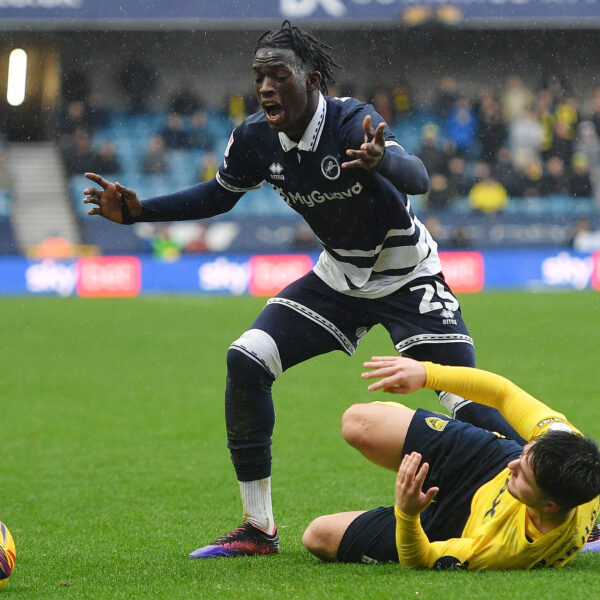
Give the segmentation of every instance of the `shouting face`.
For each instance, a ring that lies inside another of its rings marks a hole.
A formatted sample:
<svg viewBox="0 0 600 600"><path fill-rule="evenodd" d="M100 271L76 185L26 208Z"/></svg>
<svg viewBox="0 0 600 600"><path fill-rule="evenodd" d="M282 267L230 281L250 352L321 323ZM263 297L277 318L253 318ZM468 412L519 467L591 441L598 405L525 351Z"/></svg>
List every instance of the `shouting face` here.
<svg viewBox="0 0 600 600"><path fill-rule="evenodd" d="M308 73L306 68L292 50L264 47L257 50L252 67L255 93L264 112L268 124L274 131L286 133L292 140L299 141L317 107L320 76L318 72Z"/></svg>

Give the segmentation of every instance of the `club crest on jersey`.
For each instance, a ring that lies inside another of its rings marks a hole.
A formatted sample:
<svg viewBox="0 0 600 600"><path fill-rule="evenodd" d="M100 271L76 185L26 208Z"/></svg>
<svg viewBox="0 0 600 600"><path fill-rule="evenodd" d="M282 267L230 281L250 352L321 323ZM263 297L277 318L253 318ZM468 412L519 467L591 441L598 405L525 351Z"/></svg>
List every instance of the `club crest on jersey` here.
<svg viewBox="0 0 600 600"><path fill-rule="evenodd" d="M273 163L269 166L270 176L273 179L281 180L285 180L285 178L283 174L283 168L281 164L279 163Z"/></svg>
<svg viewBox="0 0 600 600"><path fill-rule="evenodd" d="M339 163L337 159L330 155L326 155L323 159L321 163L321 169L323 174L326 178L330 180L334 180L338 178L341 171Z"/></svg>
<svg viewBox="0 0 600 600"><path fill-rule="evenodd" d="M432 429L436 431L443 431L449 421L440 418L434 417L427 417L425 420L426 424Z"/></svg>

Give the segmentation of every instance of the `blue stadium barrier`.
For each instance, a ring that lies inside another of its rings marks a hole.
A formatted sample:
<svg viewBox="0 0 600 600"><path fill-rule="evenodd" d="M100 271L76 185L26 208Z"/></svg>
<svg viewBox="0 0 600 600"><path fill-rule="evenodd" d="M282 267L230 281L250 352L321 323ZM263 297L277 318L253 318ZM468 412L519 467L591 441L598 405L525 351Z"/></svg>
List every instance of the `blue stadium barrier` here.
<svg viewBox="0 0 600 600"><path fill-rule="evenodd" d="M6 255L17 254L18 251L10 219L6 217L0 217L0 255Z"/></svg>
<svg viewBox="0 0 600 600"><path fill-rule="evenodd" d="M12 210L12 206L13 200L12 195L10 191L5 189L0 189L0 218L9 218L11 214Z"/></svg>
<svg viewBox="0 0 600 600"><path fill-rule="evenodd" d="M92 245L96 246L100 249L102 254L110 255L121 254L136 254L145 252L148 250L144 241L136 235L134 226L124 226L113 223L101 217L91 217L86 215L80 222L83 241L84 245Z"/></svg>

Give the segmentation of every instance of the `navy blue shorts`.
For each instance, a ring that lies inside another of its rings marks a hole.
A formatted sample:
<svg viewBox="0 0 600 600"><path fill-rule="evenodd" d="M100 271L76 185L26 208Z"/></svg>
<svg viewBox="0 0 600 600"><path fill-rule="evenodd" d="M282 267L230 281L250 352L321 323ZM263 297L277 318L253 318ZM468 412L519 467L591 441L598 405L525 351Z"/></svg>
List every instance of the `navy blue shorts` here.
<svg viewBox="0 0 600 600"><path fill-rule="evenodd" d="M446 364L474 366L473 342L462 317L459 304L441 275L418 278L391 294L380 298L370 299L353 297L333 290L311 271L285 288L278 296L271 298L252 326L265 331L274 338L283 356L291 357L283 363L285 368L314 356L340 348L349 355L353 354L360 339L374 325L381 324L389 333L398 353L411 355L413 348L427 344L431 351L415 358ZM303 344L302 336L312 338L307 342L311 348L295 356L296 349ZM456 360L452 356L452 352L461 354Z"/></svg>
<svg viewBox="0 0 600 600"><path fill-rule="evenodd" d="M434 501L421 515L421 524L430 541L444 540L460 536L469 517L472 498L477 490L501 471L510 461L519 456L523 445L513 440L500 437L496 434L424 409L418 409L410 424L403 449L404 454L416 451L422 454L424 461L429 463L430 467L423 489L434 486L440 489ZM393 507L381 507L362 514L352 522L342 537L337 557L340 562L398 562L395 541L395 519Z"/></svg>

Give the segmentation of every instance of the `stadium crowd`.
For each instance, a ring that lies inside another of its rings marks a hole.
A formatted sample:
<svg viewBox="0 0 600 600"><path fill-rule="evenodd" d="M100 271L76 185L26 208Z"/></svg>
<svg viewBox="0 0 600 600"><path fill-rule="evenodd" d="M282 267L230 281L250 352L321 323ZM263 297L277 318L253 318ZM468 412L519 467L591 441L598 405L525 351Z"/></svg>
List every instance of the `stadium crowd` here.
<svg viewBox="0 0 600 600"><path fill-rule="evenodd" d="M600 189L600 87L585 98L575 97L558 76L548 76L534 89L517 76L511 74L499 91L483 84L477 97L469 97L452 76L442 78L429 106L413 106L409 87L402 85L389 89L379 88L366 92L347 85L330 90L331 95L351 95L372 103L396 133L399 140L424 161L430 176L431 188L426 200L426 208L435 211L452 207L460 198L466 198L474 210L491 213L503 210L513 197L538 198L558 195L579 198L599 197ZM218 167L218 142L208 122L207 111L201 99L185 88L173 97L164 111L164 120L147 133L146 150L139 164L140 173L148 174L166 174L169 168L168 154L172 151L202 150L206 153L196 166L198 180L211 179ZM56 134L64 156L67 172L71 175L91 170L109 175L121 172L119 149L109 140L94 144L94 133L109 124L113 112L102 106L98 93L72 98L57 116ZM257 109L256 99L249 93L232 95L224 100L223 107L211 108L211 114L219 113L234 126ZM138 100L131 100L129 110L142 114L152 109Z"/></svg>
<svg viewBox="0 0 600 600"><path fill-rule="evenodd" d="M483 81L476 93L468 93L466 83L447 75L440 80L436 89L429 89L427 102L414 100L410 86L405 84L362 90L349 83L330 87L330 96L353 96L373 104L393 130L406 150L422 158L430 177L429 193L413 200L437 241L447 247L473 247L467 228L453 224L441 232L440 224L447 224L451 215L499 215L530 201L545 215L557 210L566 215L572 202L589 207L585 214L574 216L566 226L574 229L596 229L587 219L598 213L600 205L600 88L578 96L556 75L547 76L536 85L512 73L494 88ZM127 80L126 73L146 73L124 91L125 106L108 105L83 72L65 73L61 102L53 116L50 129L63 158L73 202L81 217L80 193L82 173L90 171L123 180L145 197L211 179L217 171L231 130L259 108L253 93L245 88L224 98L221 106L208 106L198 94L187 88L180 89L162 106L151 101L157 81L150 66L127 63L117 81ZM287 208L271 209L281 204L266 185L260 199L261 212L247 211L251 216L281 218ZM170 227L148 227L136 231L148 249L162 248ZM210 251L205 239L209 227L196 225L189 242L175 244L183 251ZM314 237L301 222L292 236L292 250L319 250ZM10 212L10 183L0 148L0 194L5 210Z"/></svg>

